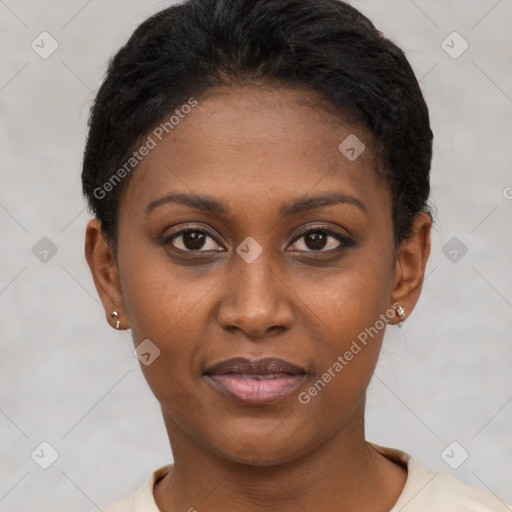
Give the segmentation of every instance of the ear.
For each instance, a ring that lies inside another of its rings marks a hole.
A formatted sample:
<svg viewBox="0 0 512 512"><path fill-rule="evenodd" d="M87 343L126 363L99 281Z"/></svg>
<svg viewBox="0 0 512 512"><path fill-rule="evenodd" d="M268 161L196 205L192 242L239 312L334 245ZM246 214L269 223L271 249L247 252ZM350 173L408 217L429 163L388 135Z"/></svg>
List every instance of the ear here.
<svg viewBox="0 0 512 512"><path fill-rule="evenodd" d="M122 294L117 265L113 251L102 232L101 227L101 223L97 218L93 218L88 222L86 227L85 248L85 256L88 264L97 290L105 310L105 315L108 323L114 327L118 319L120 322L120 329L125 329L129 328L122 298ZM110 315L115 311L119 314L119 318L115 318Z"/></svg>
<svg viewBox="0 0 512 512"><path fill-rule="evenodd" d="M393 309L396 303L400 303L404 309L406 317L410 315L416 304L420 296L425 275L425 270L431 247L431 240L430 236L431 232L432 221L429 215L425 213L419 213L414 217L412 233L409 239L403 240L397 250L393 288L391 299L390 308ZM389 322L395 324L400 322L399 316L395 315Z"/></svg>

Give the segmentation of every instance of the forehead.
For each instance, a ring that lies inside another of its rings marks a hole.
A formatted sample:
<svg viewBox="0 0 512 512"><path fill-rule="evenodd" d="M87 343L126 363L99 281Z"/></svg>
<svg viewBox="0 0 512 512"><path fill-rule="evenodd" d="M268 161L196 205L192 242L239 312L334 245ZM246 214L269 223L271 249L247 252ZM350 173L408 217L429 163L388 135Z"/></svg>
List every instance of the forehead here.
<svg viewBox="0 0 512 512"><path fill-rule="evenodd" d="M372 140L369 133L358 127L348 125L319 94L311 90L263 86L222 87L210 89L198 99L195 108L182 111L169 133L152 131L148 134L156 145L137 167L126 192L126 201L143 203L174 190L243 199L245 204L270 203L269 193L284 200L331 189L363 197L382 189L382 180L376 175ZM352 160L353 153L345 151L355 144L357 152L365 148L358 158ZM171 116L165 116L163 123Z"/></svg>

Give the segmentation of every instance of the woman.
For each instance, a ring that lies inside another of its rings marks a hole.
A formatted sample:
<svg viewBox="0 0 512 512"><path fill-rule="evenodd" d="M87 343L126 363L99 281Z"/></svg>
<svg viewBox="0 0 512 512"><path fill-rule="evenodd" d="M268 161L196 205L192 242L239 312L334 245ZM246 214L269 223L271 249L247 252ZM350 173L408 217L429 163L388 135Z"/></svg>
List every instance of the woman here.
<svg viewBox="0 0 512 512"><path fill-rule="evenodd" d="M113 59L92 110L82 176L84 194L95 217L86 226L86 256L109 323L117 329L131 329L143 373L161 407L175 463L156 470L139 490L101 509L105 511L314 511L506 511L509 507L494 496L430 470L404 452L371 444L364 437L365 394L378 358L385 329L406 319L418 301L430 248L429 175L433 140L428 111L416 78L403 53L354 8L337 0L192 0L164 10L145 21Z"/></svg>

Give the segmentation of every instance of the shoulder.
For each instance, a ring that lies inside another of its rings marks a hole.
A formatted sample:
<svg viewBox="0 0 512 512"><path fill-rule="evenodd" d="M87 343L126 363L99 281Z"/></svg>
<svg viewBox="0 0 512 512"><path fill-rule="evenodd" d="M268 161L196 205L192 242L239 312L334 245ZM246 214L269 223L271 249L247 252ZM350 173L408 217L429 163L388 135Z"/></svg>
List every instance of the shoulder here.
<svg viewBox="0 0 512 512"><path fill-rule="evenodd" d="M512 508L493 494L467 484L447 474L430 469L425 466L405 452L390 448L383 447L370 443L368 443L383 455L398 463L407 466L408 474L407 480L401 495L393 508L390 512L507 512L511 512Z"/></svg>
<svg viewBox="0 0 512 512"><path fill-rule="evenodd" d="M153 490L155 483L167 473L172 468L172 464L161 467L153 472L136 491L125 495L95 510L94 512L160 512L155 502L153 494Z"/></svg>
<svg viewBox="0 0 512 512"><path fill-rule="evenodd" d="M460 512L464 511L493 512L508 512L512 511L511 507L494 495L490 493L469 485L449 475L437 472L433 476L428 485L423 492L424 496L418 495L419 502L429 503L433 510L440 507L451 507L449 510ZM404 512L409 512L409 508L404 507ZM416 509L410 507L411 512Z"/></svg>

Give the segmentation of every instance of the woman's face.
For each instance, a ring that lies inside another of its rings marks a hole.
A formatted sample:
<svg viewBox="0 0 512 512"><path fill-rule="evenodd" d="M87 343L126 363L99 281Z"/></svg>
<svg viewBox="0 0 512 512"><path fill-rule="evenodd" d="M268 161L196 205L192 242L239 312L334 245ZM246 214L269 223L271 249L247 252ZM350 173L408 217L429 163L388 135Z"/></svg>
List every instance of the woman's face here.
<svg viewBox="0 0 512 512"><path fill-rule="evenodd" d="M377 175L368 134L345 124L319 108L319 97L313 92L280 88L233 87L210 90L160 141L155 132L149 133L156 145L140 163L121 199L119 214L118 288L121 304L115 303L114 292L99 290L107 310L120 312L123 327L131 327L135 345L141 344L141 368L161 407L170 436L176 435L230 460L266 465L292 460L334 437L362 432L365 392L376 364L386 323L397 323L391 306L399 299L410 313L413 303L400 294L404 273L393 243L390 190ZM290 364L269 361L250 365L261 358L277 358ZM356 158L362 147L355 137L368 147ZM170 194L179 194L175 200L164 200Z"/></svg>

